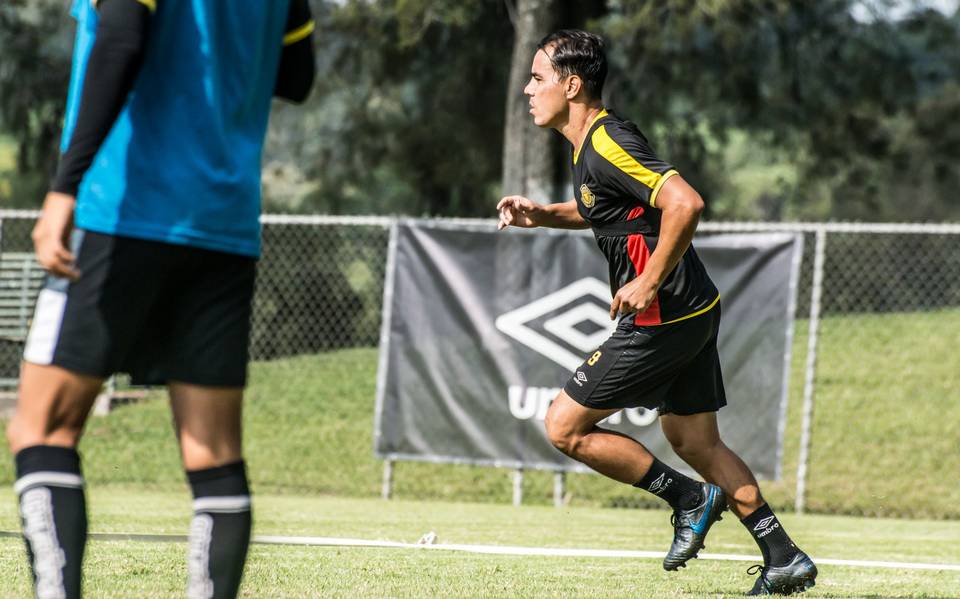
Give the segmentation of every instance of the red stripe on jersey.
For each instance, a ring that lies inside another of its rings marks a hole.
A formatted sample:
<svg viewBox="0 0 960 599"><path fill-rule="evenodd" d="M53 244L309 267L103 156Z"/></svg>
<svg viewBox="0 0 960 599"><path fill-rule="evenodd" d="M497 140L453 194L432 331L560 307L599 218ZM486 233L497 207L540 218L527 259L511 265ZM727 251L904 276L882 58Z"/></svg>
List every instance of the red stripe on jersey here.
<svg viewBox="0 0 960 599"><path fill-rule="evenodd" d="M628 213L627 220L632 220L638 218L644 214L644 208L641 206L636 206Z"/></svg>
<svg viewBox="0 0 960 599"><path fill-rule="evenodd" d="M628 255L635 269L637 277L642 273L649 258L650 252L642 234L633 234L628 236L627 243L627 247ZM660 313L659 296L657 295L649 307L643 312L636 315L634 321L634 325L656 325L662 322Z"/></svg>

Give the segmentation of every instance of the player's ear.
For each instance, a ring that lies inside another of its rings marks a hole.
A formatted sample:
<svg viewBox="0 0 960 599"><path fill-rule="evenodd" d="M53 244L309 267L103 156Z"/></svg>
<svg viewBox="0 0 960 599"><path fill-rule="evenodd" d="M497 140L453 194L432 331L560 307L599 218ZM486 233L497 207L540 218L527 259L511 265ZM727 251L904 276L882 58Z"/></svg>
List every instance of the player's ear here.
<svg viewBox="0 0 960 599"><path fill-rule="evenodd" d="M577 96L583 87L582 80L578 75L572 75L567 78L565 84L565 95L569 101Z"/></svg>

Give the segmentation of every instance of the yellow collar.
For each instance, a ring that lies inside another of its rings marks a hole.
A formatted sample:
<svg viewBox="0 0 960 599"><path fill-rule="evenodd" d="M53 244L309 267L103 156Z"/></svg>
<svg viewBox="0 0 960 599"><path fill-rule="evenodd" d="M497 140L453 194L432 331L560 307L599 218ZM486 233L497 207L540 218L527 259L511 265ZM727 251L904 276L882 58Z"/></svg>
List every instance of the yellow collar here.
<svg viewBox="0 0 960 599"><path fill-rule="evenodd" d="M588 132L598 120L608 115L607 109L603 108L593 119L588 127ZM573 156L573 160L574 164L576 164L581 150L583 145L587 142L586 136L579 148L576 148Z"/></svg>

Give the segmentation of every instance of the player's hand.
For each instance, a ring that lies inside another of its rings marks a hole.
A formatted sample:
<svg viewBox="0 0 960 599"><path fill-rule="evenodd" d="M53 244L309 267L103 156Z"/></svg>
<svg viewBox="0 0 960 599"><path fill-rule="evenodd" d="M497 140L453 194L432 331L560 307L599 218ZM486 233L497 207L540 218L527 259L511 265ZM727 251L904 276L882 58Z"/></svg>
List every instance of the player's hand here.
<svg viewBox="0 0 960 599"><path fill-rule="evenodd" d="M496 207L499 213L498 231L508 226L513 226L527 228L531 228L539 226L539 218L543 208L538 204L525 197L515 195L503 197Z"/></svg>
<svg viewBox="0 0 960 599"><path fill-rule="evenodd" d="M44 201L41 215L32 232L32 238L38 262L49 274L75 281L81 276L75 265L75 256L68 249L70 235L73 229L75 202L74 196L56 192L49 192Z"/></svg>
<svg viewBox="0 0 960 599"><path fill-rule="evenodd" d="M610 308L610 320L616 319L619 315L633 313L642 313L653 303L657 296L659 285L642 274L621 287L613 298Z"/></svg>

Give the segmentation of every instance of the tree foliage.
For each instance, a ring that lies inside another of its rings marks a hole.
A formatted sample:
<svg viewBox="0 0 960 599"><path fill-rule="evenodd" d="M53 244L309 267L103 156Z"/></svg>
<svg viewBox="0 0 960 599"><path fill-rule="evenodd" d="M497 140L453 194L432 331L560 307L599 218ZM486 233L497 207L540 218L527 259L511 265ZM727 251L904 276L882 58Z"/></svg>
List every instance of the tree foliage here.
<svg viewBox="0 0 960 599"><path fill-rule="evenodd" d="M875 0L873 17L854 0L536 0L553 6L548 27L588 27L608 38L611 64L606 103L640 125L657 147L707 199L711 218L785 219L960 220L960 203L953 198L960 178L960 20L920 6L889 19L891 0ZM265 207L270 210L335 213L385 213L486 216L501 192L507 96L521 93L509 83L518 0L313 0L319 73L315 91L305 107L276 106L265 154ZM54 164L67 84L73 27L62 0L10 0L0 3L0 171L4 171L5 153L12 154L13 169L0 173L0 201L34 205ZM553 155L556 173L568 171L565 152Z"/></svg>
<svg viewBox="0 0 960 599"><path fill-rule="evenodd" d="M13 172L0 173L0 181L12 197L20 199L19 205L35 205L56 164L61 123L63 117L67 82L69 78L72 29L64 13L64 2L53 0L6 0L0 4L0 132L13 139Z"/></svg>
<svg viewBox="0 0 960 599"><path fill-rule="evenodd" d="M714 202L717 216L774 218L929 219L959 218L957 205L947 200L960 175L957 150L957 83L960 79L958 21L933 10L919 11L900 21L854 19L851 0L800 2L785 0L668 0L661 2L626 0L597 24L614 43L617 76L611 87L611 101L653 128L665 151ZM761 190L737 189L735 178L731 139L740 133L740 155L753 155L752 169L780 166L787 175ZM736 197L751 190L759 195L751 198Z"/></svg>
<svg viewBox="0 0 960 599"><path fill-rule="evenodd" d="M319 70L318 84L307 107L282 107L275 115L268 157L295 166L289 177L304 182L289 209L335 213L479 214L487 208L499 178L504 85L509 67L512 31L504 6L497 2L459 2L455 0L352 0L342 4L316 4Z"/></svg>

